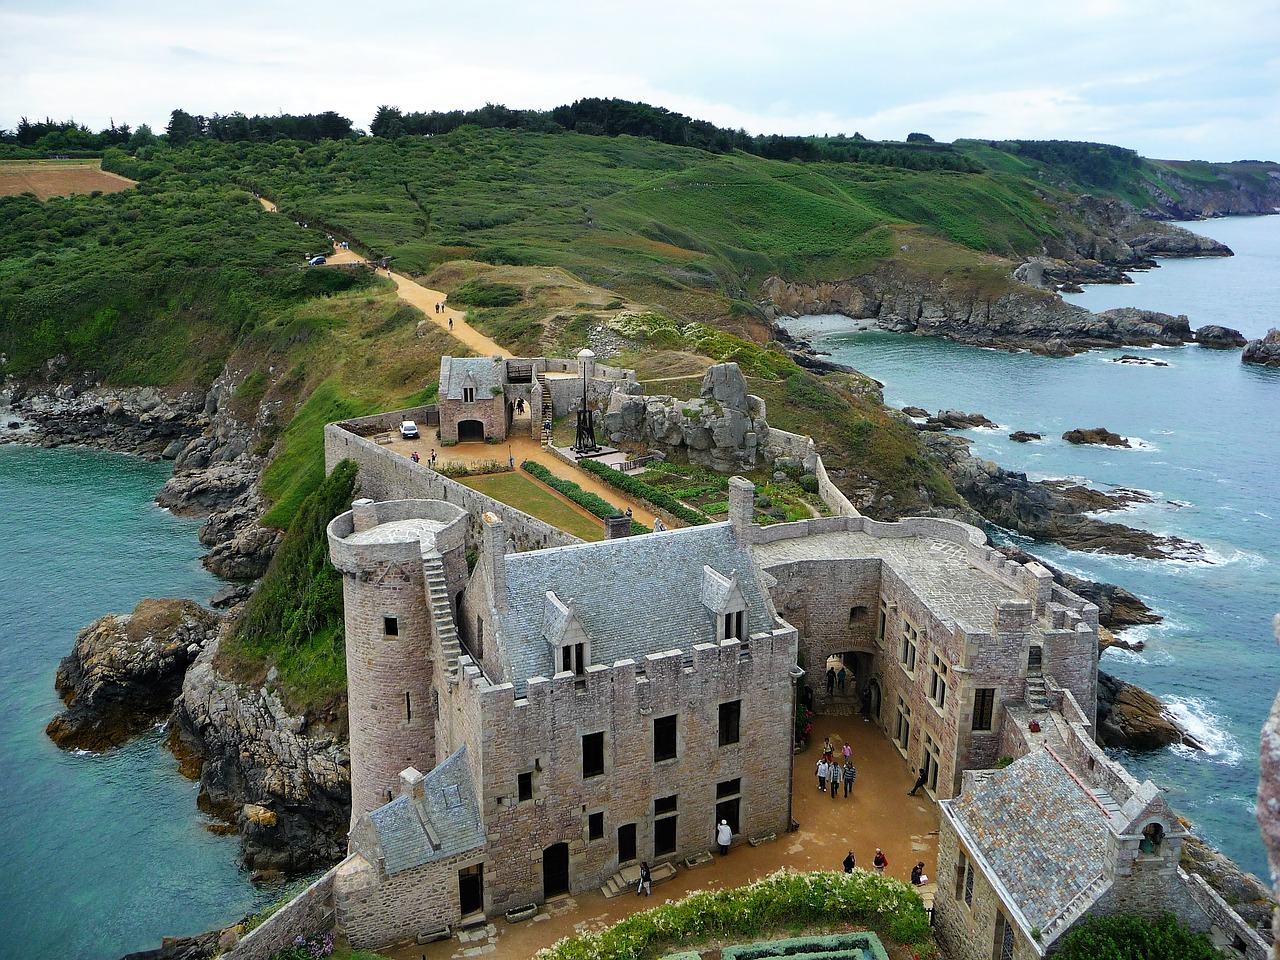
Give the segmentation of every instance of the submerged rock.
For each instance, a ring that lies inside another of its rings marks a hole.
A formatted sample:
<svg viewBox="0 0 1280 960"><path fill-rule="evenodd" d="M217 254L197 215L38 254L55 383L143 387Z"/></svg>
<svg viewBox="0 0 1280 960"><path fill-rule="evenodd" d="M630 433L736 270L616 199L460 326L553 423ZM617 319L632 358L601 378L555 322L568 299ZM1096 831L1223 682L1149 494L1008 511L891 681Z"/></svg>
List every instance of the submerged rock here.
<svg viewBox="0 0 1280 960"><path fill-rule="evenodd" d="M1038 441L1042 439L1041 434L1019 430L1013 432L1009 435L1009 439L1015 442L1024 443L1034 441Z"/></svg>
<svg viewBox="0 0 1280 960"><path fill-rule="evenodd" d="M78 634L72 653L59 664L55 684L68 709L50 722L45 732L63 749L87 749L98 753L120 745L168 715L181 688L185 671L223 623L220 616L186 599L143 599L129 616L110 614L95 621Z"/></svg>
<svg viewBox="0 0 1280 960"><path fill-rule="evenodd" d="M1075 429L1067 431L1062 435L1062 439L1070 443L1078 445L1103 445L1129 448L1131 445L1127 439L1103 427L1098 427L1089 429Z"/></svg>

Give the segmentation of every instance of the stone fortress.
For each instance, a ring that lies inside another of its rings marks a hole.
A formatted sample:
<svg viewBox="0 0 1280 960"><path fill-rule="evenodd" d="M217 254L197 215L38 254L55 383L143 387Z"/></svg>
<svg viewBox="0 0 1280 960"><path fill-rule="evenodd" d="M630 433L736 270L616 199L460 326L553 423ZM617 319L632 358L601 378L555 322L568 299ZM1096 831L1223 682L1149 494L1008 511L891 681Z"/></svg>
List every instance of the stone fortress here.
<svg viewBox="0 0 1280 960"><path fill-rule="evenodd" d="M1151 782L1139 784L1094 744L1098 645L1097 608L1059 586L1041 565L1012 563L987 545L981 531L954 521L918 518L883 524L860 515L829 479L809 439L771 430L733 363L708 371L701 407L685 417L739 418L742 459L772 461L795 453L815 475L832 515L762 527L753 523L754 485L733 477L728 521L588 544L393 453L369 438L405 415L403 411L326 427L326 468L354 459L363 497L328 526L330 553L344 583L351 734L352 823L349 856L282 912L333 927L356 948L445 935L465 924L603 886L640 859L667 868L712 849L716 823L728 819L737 840L775 836L791 826L793 727L798 698L818 712L852 702L876 722L942 809L934 916L946 957L1042 958L1078 920L1097 912L1174 913L1252 960L1266 957L1266 944L1212 889L1177 866L1184 828ZM640 396L633 374L592 378L587 356L579 370L616 441L627 431L659 448L672 404ZM846 691L827 690L826 665L842 663L853 680ZM442 368L441 436L453 419L485 419L464 407L446 408Z"/></svg>

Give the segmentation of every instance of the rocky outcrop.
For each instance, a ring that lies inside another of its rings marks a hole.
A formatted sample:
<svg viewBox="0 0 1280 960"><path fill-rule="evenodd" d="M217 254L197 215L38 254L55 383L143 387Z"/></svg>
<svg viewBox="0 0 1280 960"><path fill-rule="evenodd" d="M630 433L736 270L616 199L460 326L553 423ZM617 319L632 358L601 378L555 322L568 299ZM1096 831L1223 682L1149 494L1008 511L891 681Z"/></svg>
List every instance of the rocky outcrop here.
<svg viewBox="0 0 1280 960"><path fill-rule="evenodd" d="M1131 626L1157 623L1164 619L1138 597L1122 587L1111 584L1092 581L1072 575L1017 547L1001 547L1001 552L1014 561L1024 565L1030 562L1037 562L1050 571L1055 582L1097 606L1099 610L1099 624L1113 632Z"/></svg>
<svg viewBox="0 0 1280 960"><path fill-rule="evenodd" d="M1062 439L1069 443L1076 445L1102 445L1126 448L1131 446L1127 439L1102 427L1086 429L1075 429L1067 431L1062 435Z"/></svg>
<svg viewBox="0 0 1280 960"><path fill-rule="evenodd" d="M1183 868L1204 878L1246 923L1258 929L1268 929L1276 905L1267 886L1256 876L1243 870L1234 861L1195 838L1189 837L1183 842L1181 862Z"/></svg>
<svg viewBox="0 0 1280 960"><path fill-rule="evenodd" d="M1189 220L1230 215L1272 215L1280 205L1280 180L1273 175L1274 165L1244 161L1233 164L1219 164L1214 166L1215 180L1207 181L1200 177L1186 178L1178 175L1176 166L1164 162L1155 168L1156 180L1143 180L1143 188L1150 194L1152 207L1161 216L1175 220Z"/></svg>
<svg viewBox="0 0 1280 960"><path fill-rule="evenodd" d="M675 454L723 473L755 467L760 459L771 460L776 452L769 446L770 432L765 416L764 401L747 393L745 380L736 362L711 366L704 377L698 399L682 400L667 396L647 396L622 390L614 390L604 418L604 432L611 444L627 444L644 446L668 456ZM798 456L807 470L812 470L816 457L811 440L805 450L787 450L787 455Z"/></svg>
<svg viewBox="0 0 1280 960"><path fill-rule="evenodd" d="M244 860L251 869L296 872L338 861L345 853L350 813L350 769L345 733L345 711L322 717L293 715L277 696L270 674L263 683L237 684L215 670L216 645L210 645L189 669L174 714L183 742L201 758L201 805L234 821L240 836Z"/></svg>
<svg viewBox="0 0 1280 960"><path fill-rule="evenodd" d="M803 284L772 277L763 282L761 307L770 318L833 313L856 319L870 319L885 330L943 337L959 342L1067 356L1093 347L1179 345L1193 339L1187 317L1126 308L1095 314L1085 308L1064 302L1056 293L1031 288L995 293L945 279L916 277L888 268L879 273L845 281Z"/></svg>
<svg viewBox="0 0 1280 960"><path fill-rule="evenodd" d="M1244 348L1241 358L1243 363L1273 367L1280 366L1280 329L1271 328L1264 338L1249 341Z"/></svg>
<svg viewBox="0 0 1280 960"><path fill-rule="evenodd" d="M1024 443L1042 440L1041 434L1019 430L1009 434L1009 439L1015 442Z"/></svg>
<svg viewBox="0 0 1280 960"><path fill-rule="evenodd" d="M1106 746L1142 750L1158 749L1173 744L1181 744L1197 749L1204 749L1191 735L1176 724L1158 698L1137 687L1099 671L1098 682L1097 726L1101 742Z"/></svg>
<svg viewBox="0 0 1280 960"><path fill-rule="evenodd" d="M1125 354L1117 358L1113 358L1110 362L1126 365L1160 367L1167 367L1170 365L1165 361L1149 357L1140 356L1129 354Z"/></svg>
<svg viewBox="0 0 1280 960"><path fill-rule="evenodd" d="M1244 347L1248 341L1238 330L1220 325L1207 325L1197 329L1194 334L1195 342L1204 347L1216 349L1231 349Z"/></svg>
<svg viewBox="0 0 1280 960"><path fill-rule="evenodd" d="M1260 753L1260 777L1257 795L1256 816L1267 851L1272 877L1280 877L1280 696L1276 697L1261 732ZM1280 642L1280 613L1272 619L1272 629L1276 640ZM1273 925L1273 933L1280 939L1280 912L1277 912Z"/></svg>
<svg viewBox="0 0 1280 960"><path fill-rule="evenodd" d="M958 493L988 521L1037 539L1057 542L1074 549L1128 555L1152 559L1170 558L1204 560L1205 552L1202 545L1176 537L1164 536L1086 516L1091 508L1064 494L1049 483L1029 481L1025 474L1004 470L994 463L969 455L967 440L944 434L928 433L921 436L926 450L949 475Z"/></svg>
<svg viewBox="0 0 1280 960"><path fill-rule="evenodd" d="M965 429L980 427L994 428L998 425L985 416L979 413L970 413L954 410L941 410L935 415L929 416L921 428L928 430Z"/></svg>
<svg viewBox="0 0 1280 960"><path fill-rule="evenodd" d="M109 614L93 622L78 634L72 653L62 660L56 675L56 687L68 709L49 723L46 732L62 748L101 752L120 745L168 715L181 688L185 671L221 626L221 617L186 599L144 599L127 615Z"/></svg>

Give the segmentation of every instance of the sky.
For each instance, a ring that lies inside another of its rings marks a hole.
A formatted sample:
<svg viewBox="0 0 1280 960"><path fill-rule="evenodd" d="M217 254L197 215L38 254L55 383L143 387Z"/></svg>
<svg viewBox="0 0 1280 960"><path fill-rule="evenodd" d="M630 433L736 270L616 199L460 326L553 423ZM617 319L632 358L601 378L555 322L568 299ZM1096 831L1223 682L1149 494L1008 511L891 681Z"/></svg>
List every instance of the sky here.
<svg viewBox="0 0 1280 960"><path fill-rule="evenodd" d="M73 119L97 130L114 123L150 124L159 134L176 107L198 115L338 112L365 130L381 103L415 111L477 108L488 102L541 110L591 95L639 100L750 133L844 134L899 140L916 131L946 142L957 138L1090 140L1119 144L1160 159L1280 159L1280 4L1272 0L968 0L732 0L518 0L472 0L465 2L238 0L201 4L172 0L0 0L0 128L15 129L20 117Z"/></svg>

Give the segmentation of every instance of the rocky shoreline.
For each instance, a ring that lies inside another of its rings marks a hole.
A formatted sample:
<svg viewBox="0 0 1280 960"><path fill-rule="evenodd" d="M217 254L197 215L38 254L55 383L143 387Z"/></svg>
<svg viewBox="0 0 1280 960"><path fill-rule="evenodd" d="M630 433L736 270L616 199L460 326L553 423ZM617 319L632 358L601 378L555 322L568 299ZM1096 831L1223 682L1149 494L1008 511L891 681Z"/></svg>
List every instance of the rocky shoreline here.
<svg viewBox="0 0 1280 960"><path fill-rule="evenodd" d="M243 859L258 880L308 870L343 856L349 815L349 774L345 750L345 709L326 717L293 716L274 693L271 676L241 683L219 675L213 664L223 637L279 545L279 532L258 525L264 504L257 486L266 460L257 452L270 411L245 419L230 401L242 376L226 370L205 394L167 395L153 388L110 388L86 379L70 383L51 382L60 369L55 361L31 384L8 378L0 385L0 441L52 447L73 445L174 462L174 472L155 497L158 504L181 515L207 517L198 538L210 551L201 561L215 575L232 580L212 601L229 612L222 616L187 600L143 600L131 614L101 616L81 632L55 680L68 709L51 722L47 732L60 747L100 752L116 747L159 721L172 723L170 741L183 773L201 780L200 807L222 818L239 836Z"/></svg>

